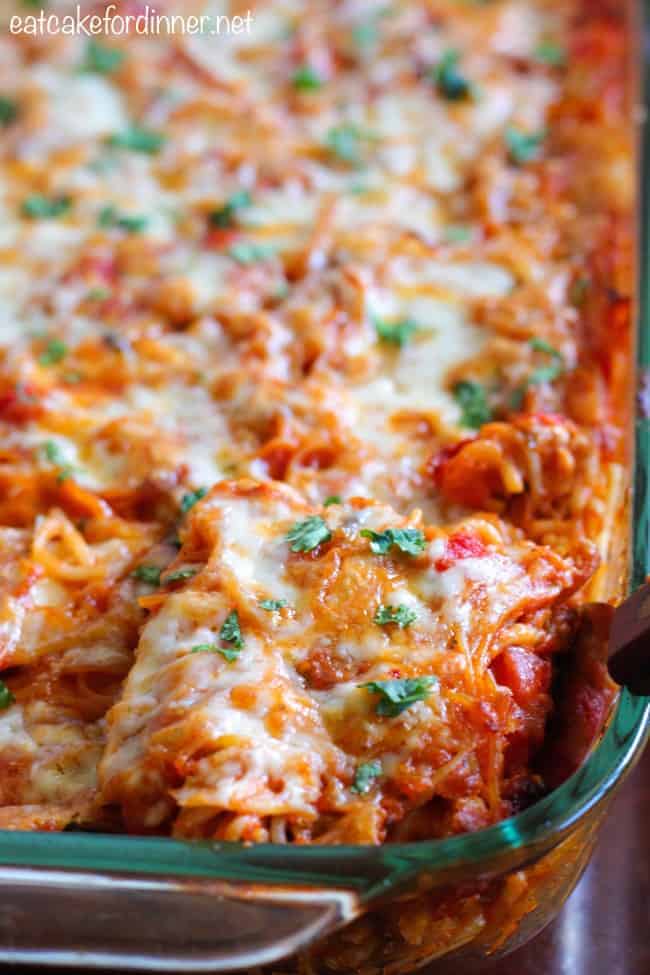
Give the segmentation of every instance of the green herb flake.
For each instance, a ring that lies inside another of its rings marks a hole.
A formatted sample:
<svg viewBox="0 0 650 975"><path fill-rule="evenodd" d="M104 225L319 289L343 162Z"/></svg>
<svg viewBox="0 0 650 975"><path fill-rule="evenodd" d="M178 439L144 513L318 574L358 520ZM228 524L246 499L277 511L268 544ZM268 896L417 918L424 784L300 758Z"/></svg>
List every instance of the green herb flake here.
<svg viewBox="0 0 650 975"><path fill-rule="evenodd" d="M233 649L238 651L242 649L244 645L244 641L242 636L238 614L236 610L232 610L226 617L219 632L219 637L223 642L231 644Z"/></svg>
<svg viewBox="0 0 650 975"><path fill-rule="evenodd" d="M19 112L19 107L16 101L5 96L0 96L0 125L5 127L13 123L18 118Z"/></svg>
<svg viewBox="0 0 650 975"><path fill-rule="evenodd" d="M370 549L375 554L387 554L390 550L394 546L404 553L412 555L420 555L426 547L426 540L422 532L418 529L395 529L389 528L381 532L377 532L367 529L361 530L360 535L370 539Z"/></svg>
<svg viewBox="0 0 650 975"><path fill-rule="evenodd" d="M132 573L133 578L153 586L159 586L162 569L154 565L140 564Z"/></svg>
<svg viewBox="0 0 650 975"><path fill-rule="evenodd" d="M235 224L239 211L251 205L252 201L250 193L244 189L231 195L222 206L212 211L208 216L209 223L213 226L223 228L227 228L231 227Z"/></svg>
<svg viewBox="0 0 650 975"><path fill-rule="evenodd" d="M57 337L49 341L45 349L38 358L39 364L43 366L49 366L58 364L64 359L68 351L65 343Z"/></svg>
<svg viewBox="0 0 650 975"><path fill-rule="evenodd" d="M342 504L342 500L341 496L337 495L331 495L324 500L323 505L324 507L328 507L332 505L338 505Z"/></svg>
<svg viewBox="0 0 650 975"><path fill-rule="evenodd" d="M207 493L208 489L204 487L200 487L195 491L184 494L180 503L181 512L185 514L191 510L197 502L199 502Z"/></svg>
<svg viewBox="0 0 650 975"><path fill-rule="evenodd" d="M433 68L431 76L439 91L446 99L453 101L465 100L473 94L473 85L461 72L459 68L460 55L458 51L449 48L443 55L439 63Z"/></svg>
<svg viewBox="0 0 650 975"><path fill-rule="evenodd" d="M563 67L566 63L566 50L559 44L552 40L544 40L536 48L534 54L536 60L552 67Z"/></svg>
<svg viewBox="0 0 650 975"><path fill-rule="evenodd" d="M369 53L376 45L379 39L379 33L378 29L377 18L374 17L360 22L353 27L351 32L353 44L364 55Z"/></svg>
<svg viewBox="0 0 650 975"><path fill-rule="evenodd" d="M186 568L177 570L166 576L164 581L165 585L176 582L184 581L193 577L196 575L198 570L193 568Z"/></svg>
<svg viewBox="0 0 650 975"><path fill-rule="evenodd" d="M296 70L292 77L292 85L296 90L304 92L312 92L320 90L325 82L312 66L305 64Z"/></svg>
<svg viewBox="0 0 650 975"><path fill-rule="evenodd" d="M32 194L24 199L20 209L23 216L32 219L54 219L59 217L68 212L71 206L71 199L67 196L62 196L50 198L41 194Z"/></svg>
<svg viewBox="0 0 650 975"><path fill-rule="evenodd" d="M389 321L375 317L373 321L378 338L384 343L394 345L400 348L405 346L419 329L417 323L411 319L406 318L395 321Z"/></svg>
<svg viewBox="0 0 650 975"><path fill-rule="evenodd" d="M360 764L355 771L354 781L349 790L362 796L369 792L375 780L380 777L383 771L381 762L377 759L369 762Z"/></svg>
<svg viewBox="0 0 650 975"><path fill-rule="evenodd" d="M160 151L166 140L165 134L133 125L121 132L111 135L108 140L108 144L113 147L151 155L155 154Z"/></svg>
<svg viewBox="0 0 650 975"><path fill-rule="evenodd" d="M550 357L552 361L548 365L538 367L532 372L528 378L528 385L537 385L548 382L552 382L560 376L564 370L565 366L563 357L559 351L549 344L546 340L538 338L533 338L530 342L531 348L535 351Z"/></svg>
<svg viewBox="0 0 650 975"><path fill-rule="evenodd" d="M15 698L11 691L5 683L4 681L0 680L0 710L6 710L9 706L15 702Z"/></svg>
<svg viewBox="0 0 650 975"><path fill-rule="evenodd" d="M192 647L190 651L192 653L200 653L204 652L215 653L220 655L229 662L235 661L239 655L239 650L221 647L216 644L197 644Z"/></svg>
<svg viewBox="0 0 650 975"><path fill-rule="evenodd" d="M147 217L142 215L132 215L120 213L112 204L108 204L100 211L98 219L98 225L103 228L117 228L122 229L130 233L141 233L147 228L149 221Z"/></svg>
<svg viewBox="0 0 650 975"><path fill-rule="evenodd" d="M124 52L116 48L107 46L90 39L86 45L85 58L81 69L86 72L107 75L112 73L118 69L124 61L126 56Z"/></svg>
<svg viewBox="0 0 650 975"><path fill-rule="evenodd" d="M396 717L416 702L425 700L428 696L430 690L437 682L437 678L433 676L424 676L420 677L367 682L357 686L367 689L372 693L380 697L376 707L376 714L383 717Z"/></svg>
<svg viewBox="0 0 650 975"><path fill-rule="evenodd" d="M287 533L286 538L290 543L290 551L295 552L309 552L315 549L321 544L330 540L332 536L331 532L324 520L319 516L311 516L304 520L295 523Z"/></svg>
<svg viewBox="0 0 650 975"><path fill-rule="evenodd" d="M472 228L464 225L448 225L444 231L444 238L447 243L465 243L471 240L473 235Z"/></svg>
<svg viewBox="0 0 650 975"><path fill-rule="evenodd" d="M253 242L241 241L232 246L228 252L230 257L243 265L249 265L267 260L273 256L274 251L270 246Z"/></svg>
<svg viewBox="0 0 650 975"><path fill-rule="evenodd" d="M468 380L462 380L453 387L452 393L461 410L461 426L477 429L492 419L492 412L488 402L485 387L476 382Z"/></svg>
<svg viewBox="0 0 650 975"><path fill-rule="evenodd" d="M505 131L505 141L510 159L517 165L522 165L534 159L538 154L538 152L546 136L545 131L533 132L527 133L510 126Z"/></svg>
<svg viewBox="0 0 650 975"><path fill-rule="evenodd" d="M381 626L392 624L396 624L400 629L404 629L417 620L417 613L412 609L404 605L390 606L392 605L381 605L375 614L373 622Z"/></svg>
<svg viewBox="0 0 650 975"><path fill-rule="evenodd" d="M357 165L362 162L361 151L363 141L368 139L368 135L355 125L347 123L330 128L326 137L326 145L331 154L337 159L345 163Z"/></svg>
<svg viewBox="0 0 650 975"><path fill-rule="evenodd" d="M259 602L260 609L270 612L278 611L288 605L287 600L283 599L266 599Z"/></svg>

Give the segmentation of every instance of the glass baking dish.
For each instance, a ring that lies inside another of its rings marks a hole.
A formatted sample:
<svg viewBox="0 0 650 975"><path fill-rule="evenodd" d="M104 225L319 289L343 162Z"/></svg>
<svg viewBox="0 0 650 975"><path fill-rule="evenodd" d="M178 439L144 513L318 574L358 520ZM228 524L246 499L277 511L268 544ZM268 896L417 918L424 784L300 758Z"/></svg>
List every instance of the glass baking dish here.
<svg viewBox="0 0 650 975"><path fill-rule="evenodd" d="M487 957L496 958L535 936L555 915L587 864L608 805L641 752L650 731L650 700L622 692L606 732L582 767L559 788L521 814L479 832L435 841L368 847L361 846L303 847L235 844L79 833L27 833L0 831L0 961L46 965L75 965L159 971L224 971L252 968L282 961L282 971L396 973L436 960L435 972L471 970ZM643 582L650 569L650 417L638 414L636 421L632 544L626 578L613 580L604 587L612 597ZM644 274L639 285L637 307L637 374L642 379L650 368L650 282ZM645 268L650 252L650 193L646 187L640 207L638 265ZM640 159L650 160L650 136L645 131ZM644 84L647 105L650 88L650 71L646 66ZM647 21L647 3L634 12Z"/></svg>

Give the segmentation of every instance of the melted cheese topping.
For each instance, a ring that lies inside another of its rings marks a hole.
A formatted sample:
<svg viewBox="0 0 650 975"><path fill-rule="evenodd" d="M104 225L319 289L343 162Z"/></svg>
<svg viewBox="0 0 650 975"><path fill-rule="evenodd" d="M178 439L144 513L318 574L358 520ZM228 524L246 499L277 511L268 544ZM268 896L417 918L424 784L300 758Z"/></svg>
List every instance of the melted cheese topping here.
<svg viewBox="0 0 650 975"><path fill-rule="evenodd" d="M0 37L0 659L0 806L57 804L59 826L71 815L226 839L375 842L410 833L418 809L433 836L494 822L541 788L532 764L551 705L549 653L568 646L577 623L569 595L596 565L582 538L604 538L612 457L620 460L624 341L627 279L624 264L633 178L614 31L600 66L580 0L493 0L488 4L365 0L253 3L251 32L228 36ZM422 530L424 551L374 553L362 531ZM286 535L295 521L324 518L332 537L301 554ZM224 644L221 627L236 612L244 645ZM205 3L212 16L239 14L235 0ZM400 693L404 681L416 681L403 709L381 692ZM369 785L360 772L369 762L382 767Z"/></svg>

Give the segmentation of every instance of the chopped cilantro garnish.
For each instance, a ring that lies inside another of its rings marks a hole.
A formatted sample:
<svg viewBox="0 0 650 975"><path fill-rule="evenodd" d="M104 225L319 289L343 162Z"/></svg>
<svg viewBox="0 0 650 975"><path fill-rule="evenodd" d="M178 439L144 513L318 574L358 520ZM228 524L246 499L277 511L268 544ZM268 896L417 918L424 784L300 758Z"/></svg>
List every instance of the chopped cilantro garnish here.
<svg viewBox="0 0 650 975"><path fill-rule="evenodd" d="M286 538L291 543L290 548L292 552L309 552L331 539L331 532L323 519L319 516L311 516L304 520L295 523L287 533Z"/></svg>
<svg viewBox="0 0 650 975"><path fill-rule="evenodd" d="M492 419L492 412L487 399L485 388L479 383L468 380L462 380L453 387L453 395L461 409L461 425L477 429Z"/></svg>
<svg viewBox="0 0 650 975"><path fill-rule="evenodd" d="M295 89L306 92L319 90L323 85L323 80L313 67L307 63L296 70L292 77L292 84Z"/></svg>
<svg viewBox="0 0 650 975"><path fill-rule="evenodd" d="M0 96L0 125L7 126L14 122L17 118L19 113L18 103L14 100L4 96Z"/></svg>
<svg viewBox="0 0 650 975"><path fill-rule="evenodd" d="M390 717L396 717L413 704L426 698L430 690L437 682L437 678L433 676L424 676L415 678L397 679L367 682L358 686L366 689L380 697L376 707L376 712L379 716Z"/></svg>
<svg viewBox="0 0 650 975"><path fill-rule="evenodd" d="M211 225L222 228L226 228L231 227L235 223L238 211L251 205L252 201L249 191L241 190L231 195L222 206L214 210L209 214L208 218Z"/></svg>
<svg viewBox="0 0 650 975"><path fill-rule="evenodd" d="M107 288L101 287L97 287L89 290L85 296L85 299L89 301L104 301L111 297L111 291Z"/></svg>
<svg viewBox="0 0 650 975"><path fill-rule="evenodd" d="M326 138L326 145L333 156L344 162L357 165L361 162L361 153L362 143L372 138L370 134L362 130L354 124L346 123L329 128Z"/></svg>
<svg viewBox="0 0 650 975"><path fill-rule="evenodd" d="M560 352L543 339L538 338L534 338L530 340L530 345L533 350L544 354L551 357L552 361L549 365L538 367L532 372L528 378L528 385L538 385L542 383L554 381L564 371L564 361Z"/></svg>
<svg viewBox="0 0 650 975"><path fill-rule="evenodd" d="M439 63L432 69L432 78L441 94L449 100L462 100L467 98L473 93L473 85L463 75L459 69L460 56L458 51L449 49L443 55Z"/></svg>
<svg viewBox="0 0 650 975"><path fill-rule="evenodd" d="M361 795L366 793L370 790L375 779L381 775L383 770L380 760L374 760L369 762L360 764L356 770L353 784L350 788L351 791Z"/></svg>
<svg viewBox="0 0 650 975"><path fill-rule="evenodd" d="M553 67L562 67L566 62L566 51L561 45L554 41L550 40L545 40L540 43L535 50L534 54L536 59L541 62Z"/></svg>
<svg viewBox="0 0 650 975"><path fill-rule="evenodd" d="M241 264L246 265L263 261L269 259L273 254L273 250L270 246L253 242L241 241L232 246L229 250L229 256Z"/></svg>
<svg viewBox="0 0 650 975"><path fill-rule="evenodd" d="M71 206L71 202L70 198L66 196L62 196L50 198L41 194L36 193L26 197L22 203L21 210L23 216L33 219L54 219L61 216L69 210Z"/></svg>
<svg viewBox="0 0 650 975"><path fill-rule="evenodd" d="M206 652L219 654L225 658L228 662L232 662L238 658L239 654L239 650L221 647L216 644L198 644L193 646L190 651L192 653Z"/></svg>
<svg viewBox="0 0 650 975"><path fill-rule="evenodd" d="M396 624L401 629L406 628L417 619L417 613L412 609L404 605L390 606L392 605L381 605L375 614L373 621L378 625Z"/></svg>
<svg viewBox="0 0 650 975"><path fill-rule="evenodd" d="M411 319L406 318L395 321L389 321L375 317L373 320L378 338L385 343L394 345L402 348L418 330L418 326L416 322Z"/></svg>
<svg viewBox="0 0 650 975"><path fill-rule="evenodd" d="M89 40L86 46L84 62L81 69L88 72L107 75L112 73L120 67L126 56L124 52L116 48L106 46L94 40Z"/></svg>
<svg viewBox="0 0 650 975"><path fill-rule="evenodd" d="M200 487L195 491L184 494L180 503L181 512L185 514L190 511L192 507L206 495L208 489L204 487Z"/></svg>
<svg viewBox="0 0 650 975"><path fill-rule="evenodd" d="M98 225L105 228L116 227L122 229L130 233L140 233L145 230L149 222L147 217L142 215L130 215L120 213L112 204L108 204L101 209L98 219Z"/></svg>
<svg viewBox="0 0 650 975"><path fill-rule="evenodd" d="M238 614L236 610L232 610L226 617L219 632L220 639L224 642L232 644L231 652L234 650L238 651L242 649L244 645Z"/></svg>
<svg viewBox="0 0 650 975"><path fill-rule="evenodd" d="M133 125L121 132L111 135L108 140L108 144L114 147L147 154L155 154L161 149L166 140L165 134Z"/></svg>
<svg viewBox="0 0 650 975"><path fill-rule="evenodd" d="M4 681L0 680L0 710L6 710L16 699Z"/></svg>
<svg viewBox="0 0 650 975"><path fill-rule="evenodd" d="M133 571L132 576L136 579L154 586L159 586L162 569L159 567L153 565L141 564Z"/></svg>
<svg viewBox="0 0 650 975"><path fill-rule="evenodd" d="M324 507L328 507L332 505L337 505L342 503L342 498L338 495L331 495L324 500L323 505Z"/></svg>
<svg viewBox="0 0 650 975"><path fill-rule="evenodd" d="M371 17L356 24L352 29L352 39L355 46L364 54L368 53L377 44L379 36L377 21L377 17Z"/></svg>
<svg viewBox="0 0 650 975"><path fill-rule="evenodd" d="M444 237L447 243L464 243L469 241L472 237L472 228L464 225L448 225L444 231Z"/></svg>
<svg viewBox="0 0 650 975"><path fill-rule="evenodd" d="M192 568L178 569L165 577L165 584L173 583L180 581L184 581L196 575L198 570Z"/></svg>
<svg viewBox="0 0 650 975"><path fill-rule="evenodd" d="M520 165L527 163L537 156L538 151L544 141L546 133L543 131L526 133L511 126L505 130L505 140L509 155L513 163Z"/></svg>
<svg viewBox="0 0 650 975"><path fill-rule="evenodd" d="M67 353L67 347L65 343L58 338L54 338L49 341L45 349L38 358L39 365L48 366L57 364L63 360Z"/></svg>
<svg viewBox="0 0 650 975"><path fill-rule="evenodd" d="M422 532L417 529L395 529L389 528L381 532L377 532L367 529L362 529L360 533L362 537L369 538L371 551L376 554L386 554L394 546L406 554L417 555L422 553L426 546L426 540Z"/></svg>
<svg viewBox="0 0 650 975"><path fill-rule="evenodd" d="M287 600L283 599L266 599L259 602L259 606L264 610L270 612L277 611L287 606Z"/></svg>

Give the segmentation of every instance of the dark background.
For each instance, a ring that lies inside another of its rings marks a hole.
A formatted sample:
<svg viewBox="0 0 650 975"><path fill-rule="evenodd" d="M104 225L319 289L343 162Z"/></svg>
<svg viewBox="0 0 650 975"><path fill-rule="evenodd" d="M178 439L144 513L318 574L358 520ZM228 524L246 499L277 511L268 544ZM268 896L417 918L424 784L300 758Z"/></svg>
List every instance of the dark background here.
<svg viewBox="0 0 650 975"><path fill-rule="evenodd" d="M650 748L615 799L605 824L593 859L581 881L555 922L531 943L507 958L488 966L484 975L650 975ZM62 973L62 969L22 968L12 965L0 966L0 975L38 975ZM422 975L435 975L433 969L422 969ZM457 975L465 975L460 967Z"/></svg>

